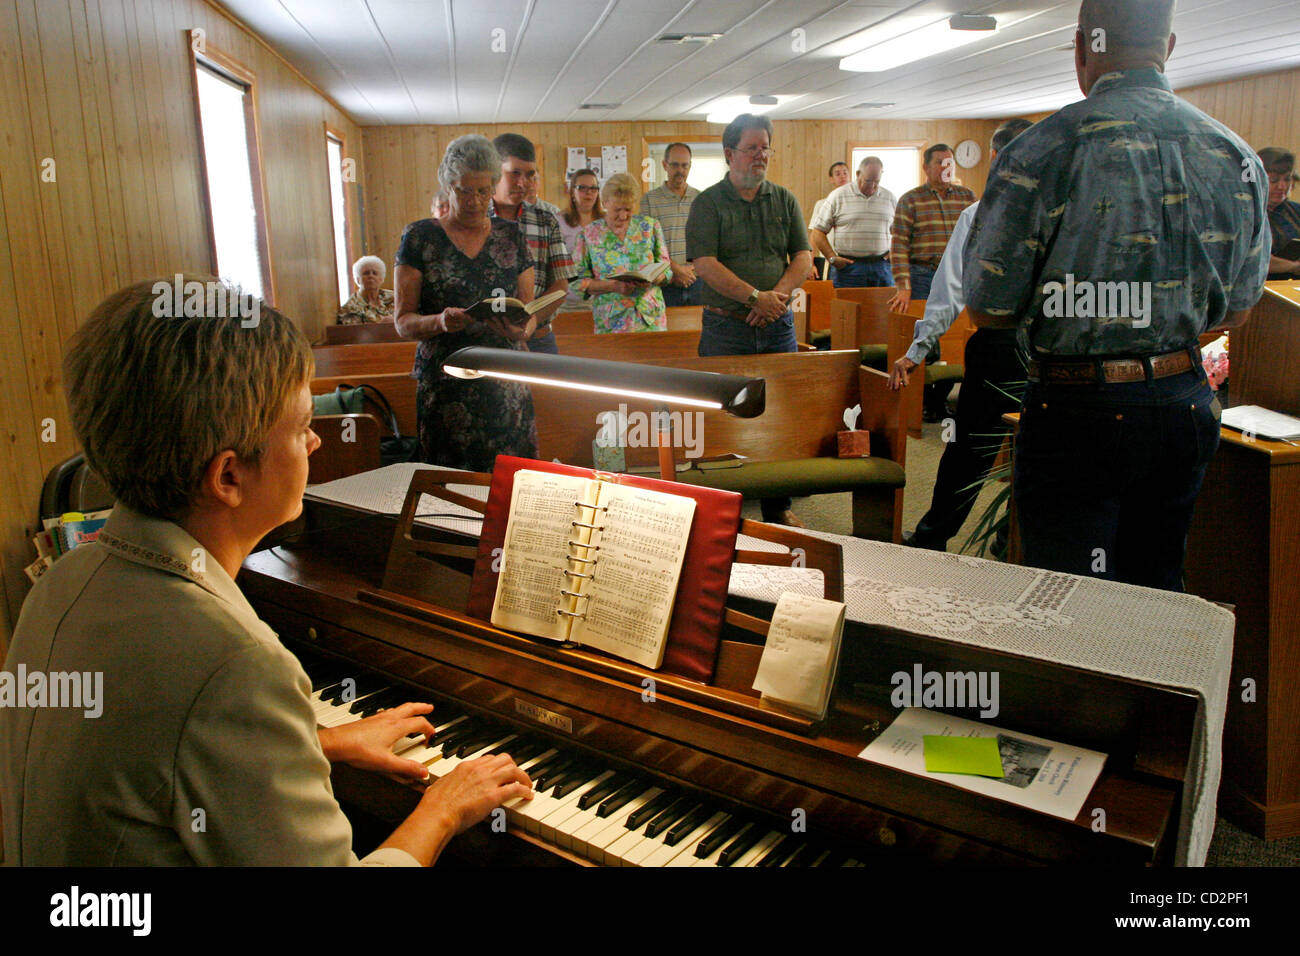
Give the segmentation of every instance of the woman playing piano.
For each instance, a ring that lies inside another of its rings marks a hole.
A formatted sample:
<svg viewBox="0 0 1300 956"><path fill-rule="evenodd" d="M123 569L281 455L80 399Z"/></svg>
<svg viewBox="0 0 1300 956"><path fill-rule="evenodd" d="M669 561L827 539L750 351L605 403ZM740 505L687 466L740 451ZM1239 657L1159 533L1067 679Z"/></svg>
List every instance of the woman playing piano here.
<svg viewBox="0 0 1300 956"><path fill-rule="evenodd" d="M300 514L309 456L320 442L311 429L311 351L301 332L281 314L211 277L187 277L183 294L168 281L136 284L108 298L77 332L64 363L69 409L88 461L118 500L98 540L69 552L41 579L24 604L5 666L12 673L77 676L103 690L93 709L32 705L0 708L0 792L7 863L33 865L352 864L351 828L329 788L330 760L422 777L421 765L394 757L390 745L411 732L431 733L430 705L406 704L341 730L317 732L303 668L254 612L233 581L243 561L265 533ZM530 780L506 755L467 762L429 787L414 813L363 863L430 864L451 837L505 801L530 792ZM171 304L204 289L202 315L172 318Z"/></svg>

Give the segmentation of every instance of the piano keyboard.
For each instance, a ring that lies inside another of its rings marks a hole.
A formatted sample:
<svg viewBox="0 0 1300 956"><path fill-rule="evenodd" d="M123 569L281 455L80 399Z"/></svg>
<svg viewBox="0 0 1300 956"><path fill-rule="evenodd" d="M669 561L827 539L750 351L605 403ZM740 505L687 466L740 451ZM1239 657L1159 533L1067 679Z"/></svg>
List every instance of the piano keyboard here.
<svg viewBox="0 0 1300 956"><path fill-rule="evenodd" d="M339 665L314 669L311 701L320 727L337 727L411 700L429 700L437 709L427 717L436 730L427 743L421 735L395 743L393 752L424 765L432 778L440 778L467 759L507 752L534 782L533 799L506 803L507 827L529 833L540 841L595 864L613 866L680 867L865 866L833 848L807 841L802 834L777 829L754 813L730 810L694 792L635 770L612 766L599 756L464 710L451 701L432 700L427 693L389 684L384 678Z"/></svg>

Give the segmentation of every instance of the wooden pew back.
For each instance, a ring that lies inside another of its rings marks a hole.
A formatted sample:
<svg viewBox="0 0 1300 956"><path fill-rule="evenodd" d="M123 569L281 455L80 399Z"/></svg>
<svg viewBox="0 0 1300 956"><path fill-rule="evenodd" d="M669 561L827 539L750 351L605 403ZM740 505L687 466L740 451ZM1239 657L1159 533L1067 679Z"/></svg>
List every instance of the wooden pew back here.
<svg viewBox="0 0 1300 956"><path fill-rule="evenodd" d="M556 336L595 335L593 315L590 311L559 312L552 323ZM697 334L702 327L702 306L682 306L666 308L667 331L694 330Z"/></svg>
<svg viewBox="0 0 1300 956"><path fill-rule="evenodd" d="M315 484L330 481L380 467L381 426L379 420L370 414L313 416L311 426L322 442L308 460L309 468L308 483Z"/></svg>
<svg viewBox="0 0 1300 956"><path fill-rule="evenodd" d="M366 323L349 325L328 325L324 327L324 345L341 345L384 342L396 342L401 341L393 322Z"/></svg>
<svg viewBox="0 0 1300 956"><path fill-rule="evenodd" d="M906 444L900 429L897 396L885 390L882 377L869 396L863 396L858 353L847 351L794 353L639 360L643 363L765 378L766 386L766 411L756 419L738 419L721 411L703 410L687 429L682 415L690 417L692 411L678 407L672 409L678 460L683 460L683 445L699 442L691 451L706 456L735 452L757 461L775 461L836 455L836 435L843 427L843 410L862 403L865 420L878 426L872 435L873 453L902 462ZM645 413L629 422L653 423L654 402L544 386L533 386L541 458L588 466L592 465L592 443L600 427L598 415L625 407L629 413ZM629 445L635 440L648 447L628 447L628 467L651 466L657 462L657 451L649 435L635 435L629 430Z"/></svg>

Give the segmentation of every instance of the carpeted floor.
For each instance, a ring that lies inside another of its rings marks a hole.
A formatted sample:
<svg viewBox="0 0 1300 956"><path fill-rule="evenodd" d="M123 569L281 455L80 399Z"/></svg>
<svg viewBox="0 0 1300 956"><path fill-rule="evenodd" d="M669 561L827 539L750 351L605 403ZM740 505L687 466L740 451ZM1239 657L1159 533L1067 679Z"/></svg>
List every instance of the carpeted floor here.
<svg viewBox="0 0 1300 956"><path fill-rule="evenodd" d="M1206 863L1212 866L1300 866L1300 837L1265 842L1220 817ZM934 481L943 447L940 424L926 424L921 439L909 439L907 453L907 485L905 489L903 529L912 530L928 508ZM851 534L851 511L849 494L839 494L796 499L792 508L808 528L839 534ZM995 486L984 488L961 532L949 544L949 551L959 551L997 491ZM757 501L745 503L744 517L762 520Z"/></svg>

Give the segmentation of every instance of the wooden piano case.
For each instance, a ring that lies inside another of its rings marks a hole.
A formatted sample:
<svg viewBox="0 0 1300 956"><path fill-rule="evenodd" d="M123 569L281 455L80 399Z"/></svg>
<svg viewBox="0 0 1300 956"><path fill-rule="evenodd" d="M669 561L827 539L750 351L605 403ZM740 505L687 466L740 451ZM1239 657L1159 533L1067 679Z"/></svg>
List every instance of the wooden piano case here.
<svg viewBox="0 0 1300 956"><path fill-rule="evenodd" d="M832 713L818 724L774 714L748 689L762 636L729 629L712 687L504 632L448 606L382 594L383 569L396 519L311 502L293 533L249 556L238 581L258 612L289 646L303 646L457 702L465 708L598 754L614 768L635 769L786 826L802 812L809 835L845 848L865 862L940 864L1166 864L1171 862L1196 703L1191 694L961 644L849 624ZM1001 679L999 725L1107 752L1106 768L1076 820L1060 819L862 760L856 755L893 719L889 675L919 663L927 670L997 670ZM339 798L395 821L412 809L419 793L403 784L339 768L334 779ZM741 612L770 613L770 608L734 601ZM555 859L574 858L552 847Z"/></svg>

